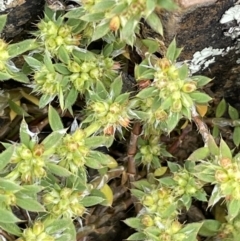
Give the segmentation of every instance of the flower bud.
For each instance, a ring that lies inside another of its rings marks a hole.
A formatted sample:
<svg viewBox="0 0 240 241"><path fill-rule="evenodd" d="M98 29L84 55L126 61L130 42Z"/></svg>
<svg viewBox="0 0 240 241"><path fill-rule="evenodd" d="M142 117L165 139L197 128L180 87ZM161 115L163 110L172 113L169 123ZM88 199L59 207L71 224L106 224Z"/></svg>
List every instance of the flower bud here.
<svg viewBox="0 0 240 241"><path fill-rule="evenodd" d="M160 121L163 121L167 119L168 118L168 114L163 110L160 109L158 110L154 113L156 119Z"/></svg>
<svg viewBox="0 0 240 241"><path fill-rule="evenodd" d="M115 16L110 20L109 27L111 31L117 31L120 27L121 23L120 22L120 18L117 16Z"/></svg>
<svg viewBox="0 0 240 241"><path fill-rule="evenodd" d="M100 70L97 68L95 68L91 70L89 74L91 78L96 79L98 79L101 75L100 74Z"/></svg>
<svg viewBox="0 0 240 241"><path fill-rule="evenodd" d="M216 181L223 183L221 182L227 182L229 179L228 174L223 170L217 170L215 173L215 177Z"/></svg>
<svg viewBox="0 0 240 241"><path fill-rule="evenodd" d="M43 231L44 233L44 226L42 222L38 221L36 222L35 222L32 229L34 234L36 235L40 235Z"/></svg>
<svg viewBox="0 0 240 241"><path fill-rule="evenodd" d="M153 226L154 224L154 222L152 218L148 215L144 215L142 219L141 218L141 222L144 226L149 227Z"/></svg>
<svg viewBox="0 0 240 241"><path fill-rule="evenodd" d="M67 25L64 25L60 27L58 31L58 35L59 35L64 38L65 37L67 37L71 32L71 27Z"/></svg>
<svg viewBox="0 0 240 241"><path fill-rule="evenodd" d="M173 223L172 223L170 228L171 232L171 234L175 234L176 233L180 230L181 230L182 226L181 223L180 223L177 221L173 221Z"/></svg>
<svg viewBox="0 0 240 241"><path fill-rule="evenodd" d="M129 127L130 120L128 119L130 118L120 118L119 121L118 121L121 126L125 128Z"/></svg>
<svg viewBox="0 0 240 241"><path fill-rule="evenodd" d="M44 145L42 144L38 144L34 146L33 151L33 155L36 156L42 156L42 155L44 152Z"/></svg>
<svg viewBox="0 0 240 241"><path fill-rule="evenodd" d="M115 131L114 126L110 125L112 126L109 126L105 128L104 127L103 133L104 131L104 135L114 135Z"/></svg>
<svg viewBox="0 0 240 241"><path fill-rule="evenodd" d="M219 162L220 166L224 168L225 169L231 166L232 164L232 160L229 158L224 158L223 156L223 158L219 160Z"/></svg>
<svg viewBox="0 0 240 241"><path fill-rule="evenodd" d="M163 59L160 59L157 61L157 65L162 69L160 70L164 70L163 71L168 69L169 68L171 64L169 60L166 58L161 58Z"/></svg>
<svg viewBox="0 0 240 241"><path fill-rule="evenodd" d="M72 211L76 216L80 216L80 217L84 214L86 210L84 206L78 203L74 204L71 204L70 207Z"/></svg>
<svg viewBox="0 0 240 241"><path fill-rule="evenodd" d="M0 39L0 52L5 49L7 48L8 44L2 39Z"/></svg>
<svg viewBox="0 0 240 241"><path fill-rule="evenodd" d="M68 199L72 193L72 189L68 188L63 188L60 192L60 197L63 199Z"/></svg>
<svg viewBox="0 0 240 241"><path fill-rule="evenodd" d="M172 105L171 110L173 112L180 112L182 109L182 103L180 99L176 100L174 100Z"/></svg>
<svg viewBox="0 0 240 241"><path fill-rule="evenodd" d="M152 196L148 195L144 197L142 201L142 204L145 206L152 206L154 203L154 198L153 200Z"/></svg>
<svg viewBox="0 0 240 241"><path fill-rule="evenodd" d="M6 50L1 50L0 53L0 60L4 61L8 60L10 56L9 55L8 51Z"/></svg>
<svg viewBox="0 0 240 241"><path fill-rule="evenodd" d="M86 73L90 71L92 67L88 62L83 62L81 65L81 72L82 72Z"/></svg>
<svg viewBox="0 0 240 241"><path fill-rule="evenodd" d="M197 88L196 83L194 81L190 81L186 83L185 83L182 88L182 91L186 93L190 93L196 90Z"/></svg>
<svg viewBox="0 0 240 241"><path fill-rule="evenodd" d="M68 68L71 72L78 73L81 71L81 67L80 66L77 62L73 61L68 65Z"/></svg>

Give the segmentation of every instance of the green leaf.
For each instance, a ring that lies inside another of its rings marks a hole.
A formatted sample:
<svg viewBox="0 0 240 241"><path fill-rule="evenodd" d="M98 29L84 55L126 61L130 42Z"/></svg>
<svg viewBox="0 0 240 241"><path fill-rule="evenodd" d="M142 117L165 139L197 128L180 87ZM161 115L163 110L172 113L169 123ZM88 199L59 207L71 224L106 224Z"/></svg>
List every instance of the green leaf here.
<svg viewBox="0 0 240 241"><path fill-rule="evenodd" d="M140 91L136 96L137 97L142 99L146 99L153 96L155 91L156 91L156 89L153 85L152 87L148 87Z"/></svg>
<svg viewBox="0 0 240 241"><path fill-rule="evenodd" d="M2 32L4 28L7 21L7 14L3 14L1 15L0 16L0 34Z"/></svg>
<svg viewBox="0 0 240 241"><path fill-rule="evenodd" d="M233 138L234 144L238 147L240 143L240 127L235 127L233 133Z"/></svg>
<svg viewBox="0 0 240 241"><path fill-rule="evenodd" d="M70 61L70 58L68 52L64 46L62 44L58 49L58 56L60 60L64 63L68 65Z"/></svg>
<svg viewBox="0 0 240 241"><path fill-rule="evenodd" d="M72 52L73 56L78 59L84 61L96 61L96 57L94 53L90 51L83 49L74 49Z"/></svg>
<svg viewBox="0 0 240 241"><path fill-rule="evenodd" d="M49 114L48 112L49 122L50 126L53 131L56 131L64 129L64 127L62 123L61 119L57 111L50 105L49 108Z"/></svg>
<svg viewBox="0 0 240 241"><path fill-rule="evenodd" d="M239 114L237 110L233 107L229 105L228 111L229 115L233 121L234 120L239 119Z"/></svg>
<svg viewBox="0 0 240 241"><path fill-rule="evenodd" d="M21 229L18 227L19 226L13 223L8 223L0 222L0 227L4 230L11 234L18 236L20 236L22 233Z"/></svg>
<svg viewBox="0 0 240 241"><path fill-rule="evenodd" d="M171 187L176 186L176 182L174 181L172 177L162 177L164 178L160 178L159 181L160 183L169 187Z"/></svg>
<svg viewBox="0 0 240 241"><path fill-rule="evenodd" d="M166 57L172 62L176 61L175 60L175 57L176 47L177 49L176 44L176 39L174 38L172 42L170 44L168 48L166 53Z"/></svg>
<svg viewBox="0 0 240 241"><path fill-rule="evenodd" d="M30 133L31 133L28 128L28 126L25 120L26 119L23 119L20 126L20 139L21 143L27 146L28 147L29 147L30 139Z"/></svg>
<svg viewBox="0 0 240 241"><path fill-rule="evenodd" d="M148 19L145 19L148 25L156 32L163 36L163 26L161 21L159 17L156 13L152 12L147 18Z"/></svg>
<svg viewBox="0 0 240 241"><path fill-rule="evenodd" d="M171 113L166 121L167 125L167 130L169 134L177 125L180 119L180 114L178 113Z"/></svg>
<svg viewBox="0 0 240 241"><path fill-rule="evenodd" d="M11 58L13 58L27 51L35 49L39 46L38 45L35 39L26 39L28 40L21 41L17 43L13 44L10 44L7 49L8 49L8 52Z"/></svg>
<svg viewBox="0 0 240 241"><path fill-rule="evenodd" d="M133 195L139 199L141 199L145 194L146 193L142 191L137 189L132 189L131 187L131 190L130 190L132 194Z"/></svg>
<svg viewBox="0 0 240 241"><path fill-rule="evenodd" d="M78 92L75 88L71 88L71 89L68 94L66 98L65 99L65 109L67 109L71 107L72 107L72 106L76 101L78 97Z"/></svg>
<svg viewBox="0 0 240 241"><path fill-rule="evenodd" d="M0 80L8 80L12 78L12 77L9 73L5 73L1 71L0 74Z"/></svg>
<svg viewBox="0 0 240 241"><path fill-rule="evenodd" d="M24 56L24 59L30 67L33 67L35 69L40 69L43 65L43 63L38 60L37 59L30 56Z"/></svg>
<svg viewBox="0 0 240 241"><path fill-rule="evenodd" d="M193 78L191 79L197 82L197 86L198 88L204 86L209 83L212 79L211 79L207 77L198 75L199 76L194 76L190 77Z"/></svg>
<svg viewBox="0 0 240 241"><path fill-rule="evenodd" d="M56 63L55 65L54 63L54 67L57 72L63 75L70 75L71 73L65 65L60 63Z"/></svg>
<svg viewBox="0 0 240 241"><path fill-rule="evenodd" d="M216 116L217 118L222 117L225 112L227 108L227 105L225 99L222 99L218 105L216 109Z"/></svg>
<svg viewBox="0 0 240 241"><path fill-rule="evenodd" d="M177 172L180 168L180 166L178 164L171 162L168 161L167 164L168 162L168 166L171 172Z"/></svg>
<svg viewBox="0 0 240 241"><path fill-rule="evenodd" d="M47 166L50 172L60 177L67 177L71 175L71 172L66 169L65 168L55 164L51 163L47 163Z"/></svg>
<svg viewBox="0 0 240 241"><path fill-rule="evenodd" d="M86 162L85 165L93 169L99 169L103 167L102 165L96 157L95 159L92 153L92 156L86 158Z"/></svg>
<svg viewBox="0 0 240 241"><path fill-rule="evenodd" d="M75 21L79 21L79 19L83 16L85 12L83 8L73 8L75 9L71 9L63 16L66 18L72 18L77 20Z"/></svg>
<svg viewBox="0 0 240 241"><path fill-rule="evenodd" d="M25 210L27 210L33 212L44 212L46 211L44 207L45 206L43 206L37 201L31 198L23 197L24 198L18 197L16 194L17 199L16 200L17 207L18 206L24 209Z"/></svg>
<svg viewBox="0 0 240 241"><path fill-rule="evenodd" d="M120 76L118 77L111 83L110 88L110 96L112 96L116 97L120 95L122 90L122 85L123 85L122 81L122 77Z"/></svg>
<svg viewBox="0 0 240 241"><path fill-rule="evenodd" d="M94 13L86 14L80 18L82 20L88 22L96 22L101 20L105 18L104 17L105 13L101 12L97 12L99 13Z"/></svg>
<svg viewBox="0 0 240 241"><path fill-rule="evenodd" d="M107 35L110 30L109 25L109 21L105 22L107 21L103 21L102 23L98 24L94 31L93 35L92 36L91 42L92 40L92 42L102 38L106 35Z"/></svg>
<svg viewBox="0 0 240 241"><path fill-rule="evenodd" d="M104 85L101 81L97 81L96 88L96 92L100 98L103 98L101 99L106 101L108 98L109 94Z"/></svg>
<svg viewBox="0 0 240 241"><path fill-rule="evenodd" d="M218 185L215 185L210 198L208 204L208 206L214 206L223 196L222 194L221 196L221 191Z"/></svg>
<svg viewBox="0 0 240 241"><path fill-rule="evenodd" d="M240 211L240 201L238 200L233 199L232 201L231 199L231 201L227 203L228 211L228 215L230 216L231 220L235 218L235 217L239 215Z"/></svg>
<svg viewBox="0 0 240 241"><path fill-rule="evenodd" d="M154 53L158 51L159 49L159 44L156 40L152 39L143 39L142 42L148 49L149 54L150 53ZM153 0L149 0L151 1Z"/></svg>
<svg viewBox="0 0 240 241"><path fill-rule="evenodd" d="M210 134L207 141L207 143L210 153L213 155L217 155L215 156L219 155L219 149L214 139Z"/></svg>
<svg viewBox="0 0 240 241"><path fill-rule="evenodd" d="M95 205L99 204L105 200L104 198L95 196L88 196L84 197L81 201L81 205L82 204L86 207L94 206Z"/></svg>
<svg viewBox="0 0 240 241"><path fill-rule="evenodd" d="M0 218L0 222L7 224L10 223L15 223L21 221L21 220L16 217L12 212L2 208L0 208L0 214L1 212Z"/></svg>
<svg viewBox="0 0 240 241"><path fill-rule="evenodd" d="M112 144L114 140L114 137L112 136L92 136L88 138L85 141L85 145L91 148L92 149L94 149L98 147L103 146L110 147Z"/></svg>
<svg viewBox="0 0 240 241"><path fill-rule="evenodd" d="M230 159L232 158L232 154L230 149L226 143L223 139L221 139L220 144L220 154L222 158L230 158Z"/></svg>
<svg viewBox="0 0 240 241"><path fill-rule="evenodd" d="M29 80L27 76L22 72L12 72L8 70L8 71L11 76L11 78L19 82L24 83L29 83Z"/></svg>
<svg viewBox="0 0 240 241"><path fill-rule="evenodd" d="M51 235L57 235L57 234L61 233L60 237L63 238L62 241L68 241L75 240L76 238L76 230L74 225L71 219L63 218L59 219L51 219L53 220L46 219L46 221L44 221L44 224L46 228L46 232ZM61 239L57 238L56 241L58 241ZM66 235L63 235L64 234Z"/></svg>
<svg viewBox="0 0 240 241"><path fill-rule="evenodd" d="M27 116L26 117L30 115L22 108L22 107L18 105L13 101L10 99L9 98L8 102L10 109L14 111L17 115L23 116Z"/></svg>
<svg viewBox="0 0 240 241"><path fill-rule="evenodd" d="M125 220L124 219L124 223L125 223L129 226L135 229L138 229L142 226L141 221L139 218L129 218Z"/></svg>
<svg viewBox="0 0 240 241"><path fill-rule="evenodd" d="M200 104L204 104L207 103L213 99L208 95L207 94L196 91L193 92L188 95L193 99L193 101Z"/></svg>
<svg viewBox="0 0 240 241"><path fill-rule="evenodd" d="M18 191L22 189L22 187L15 182L13 181L2 178L0 178L0 182L1 188L2 188L7 191Z"/></svg>
<svg viewBox="0 0 240 241"><path fill-rule="evenodd" d="M40 109L45 107L47 105L53 100L55 96L42 95L39 101L39 107Z"/></svg>
<svg viewBox="0 0 240 241"><path fill-rule="evenodd" d="M135 233L131 235L126 239L129 240L134 240L132 241L139 240L146 240L147 238L145 234L143 233L138 232L136 233Z"/></svg>
<svg viewBox="0 0 240 241"><path fill-rule="evenodd" d="M176 1L170 0L157 0L157 4L158 4L160 8L164 8L168 10L176 10L178 7L176 3L174 2Z"/></svg>
<svg viewBox="0 0 240 241"><path fill-rule="evenodd" d="M181 66L178 70L179 77L181 80L185 80L188 76L189 74L189 70L187 65L185 64Z"/></svg>
<svg viewBox="0 0 240 241"><path fill-rule="evenodd" d="M52 62L50 53L46 50L44 56L44 62L45 66L49 72L54 73L55 71L54 66Z"/></svg>
<svg viewBox="0 0 240 241"><path fill-rule="evenodd" d="M222 224L219 221L215 220L205 219L207 220L202 221L202 225L199 231L199 235L206 237L210 237L216 235L220 230Z"/></svg>
<svg viewBox="0 0 240 241"><path fill-rule="evenodd" d="M209 148L207 147L204 147L200 148L194 151L187 159L191 161L197 161L205 159L209 154L210 152L209 153Z"/></svg>
<svg viewBox="0 0 240 241"><path fill-rule="evenodd" d="M92 11L101 12L99 11L103 12L106 11L110 8L114 7L116 5L116 1L110 0L106 1L104 1L96 2L92 8L91 9Z"/></svg>
<svg viewBox="0 0 240 241"><path fill-rule="evenodd" d="M3 170L10 161L14 151L14 147L13 145L11 146L5 150L0 154L0 171Z"/></svg>
<svg viewBox="0 0 240 241"><path fill-rule="evenodd" d="M46 151L50 149L50 150L54 147L58 145L62 140L62 137L65 135L66 131L67 130L61 130L59 131L55 131L53 132L44 139L42 143L44 145L45 149L45 153L46 155Z"/></svg>
<svg viewBox="0 0 240 241"><path fill-rule="evenodd" d="M135 36L134 32L136 27L138 23L138 18L137 20L135 16L132 16L127 22L124 27L120 33L121 36L120 37L121 40L124 41L131 46L132 46L135 38Z"/></svg>
<svg viewBox="0 0 240 241"><path fill-rule="evenodd" d="M187 234L184 240L182 241L196 241L198 232L202 225L202 223L189 223L191 224L187 224L184 228L181 229L179 233Z"/></svg>

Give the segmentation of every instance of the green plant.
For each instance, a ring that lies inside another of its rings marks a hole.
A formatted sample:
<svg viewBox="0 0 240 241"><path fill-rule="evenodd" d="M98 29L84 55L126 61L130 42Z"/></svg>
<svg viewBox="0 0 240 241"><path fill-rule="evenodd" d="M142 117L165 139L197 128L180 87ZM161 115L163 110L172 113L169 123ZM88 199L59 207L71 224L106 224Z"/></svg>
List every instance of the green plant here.
<svg viewBox="0 0 240 241"><path fill-rule="evenodd" d="M19 43L9 44L0 38L0 80L14 79L26 83L30 89L29 94L20 89L21 96L39 105L39 112L46 110L41 118L28 114L29 109L20 106L19 97L8 102L14 115L24 116L19 129L19 140L1 142L5 150L0 153L0 226L8 240L28 241L33 240L45 241L50 240L62 241L79 239L101 228L103 224L92 215L90 223L88 219L90 211L94 212L96 205L111 206L118 212L123 206L112 205L118 197L111 182L121 176L121 190L127 197L129 188L132 195L126 203L135 204L136 216L128 218L124 222L136 230L127 240L170 241L195 241L200 236L232 241L240 239L238 234L240 209L239 184L239 155L236 150L231 150L223 139L216 143L207 128L201 110L206 107L212 98L204 93L204 86L212 80L203 76L191 76L187 65L176 63L182 49L178 48L175 39L171 42L161 58L154 54L159 51L160 41L152 39L141 39L139 21L143 19L158 33L163 34L162 26L156 12L163 9L172 10L176 8L176 4L171 0L145 1L128 0L124 1L81 1L82 5L68 11L53 11L46 7L44 17L36 26L37 30L32 33L36 38L23 41ZM174 149L183 140L187 132L186 124L193 122L197 125L205 145L196 150L189 156L184 158L184 164L174 156L166 140L171 133L177 133L179 140L173 144ZM180 213L188 212L196 200L217 209L223 201L226 206L226 214L221 220L216 217L193 223L182 222L179 218ZM229 115L232 119L228 121L222 117L226 110L226 102L221 101L216 110L216 118L212 119L213 124L223 126L227 123L234 127L233 139L234 145L239 146L238 132L239 112L229 105ZM128 152L122 160L127 160L127 165L122 165L108 153L101 152L101 148L109 149L117 142L129 142ZM134 63L134 72L128 67L130 47L134 46L142 60L139 64ZM133 73L136 81L136 90L125 88L125 75ZM25 62L21 72L14 66L14 58L23 54ZM38 120L39 133L31 131L33 120ZM2 31L6 20L6 16L2 15L0 21ZM40 131L45 127L48 132L45 136ZM212 189L206 193L206 185L211 185ZM20 209L25 216L19 215L15 209ZM72 124L65 121L64 117L71 118ZM98 47L98 39L103 40ZM31 93L40 95L39 99ZM215 126L213 132L218 133Z"/></svg>

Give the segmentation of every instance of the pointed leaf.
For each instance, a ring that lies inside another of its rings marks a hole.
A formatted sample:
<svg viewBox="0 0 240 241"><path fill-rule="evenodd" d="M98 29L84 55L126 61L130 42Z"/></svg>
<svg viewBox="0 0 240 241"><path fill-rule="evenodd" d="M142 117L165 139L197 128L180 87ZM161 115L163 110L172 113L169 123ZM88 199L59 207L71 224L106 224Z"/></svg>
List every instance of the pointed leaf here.
<svg viewBox="0 0 240 241"><path fill-rule="evenodd" d="M86 207L87 207L93 206L99 204L105 200L104 198L96 196L86 196L88 197L84 197L81 201L81 205L82 204Z"/></svg>
<svg viewBox="0 0 240 241"><path fill-rule="evenodd" d="M112 206L113 200L113 194L112 190L108 184L105 184L100 190L103 195L104 195L105 199L101 204L101 205L108 206Z"/></svg>
<svg viewBox="0 0 240 241"><path fill-rule="evenodd" d="M174 38L172 42L170 44L167 50L166 57L172 62L176 61L175 60L176 45L176 39Z"/></svg>
<svg viewBox="0 0 240 241"><path fill-rule="evenodd" d="M1 212L0 218L0 222L7 224L8 223L15 223L21 221L21 220L16 217L12 212L2 208L0 208L0 214Z"/></svg>
<svg viewBox="0 0 240 241"><path fill-rule="evenodd" d="M49 122L50 126L53 131L56 131L64 129L64 127L62 123L61 119L57 111L50 105L49 108L49 114L48 112Z"/></svg>
<svg viewBox="0 0 240 241"><path fill-rule="evenodd" d="M20 228L14 223L8 223L0 222L0 227L4 230L11 234L18 236L21 236L22 232Z"/></svg>
<svg viewBox="0 0 240 241"><path fill-rule="evenodd" d="M218 105L216 109L216 116L217 118L222 117L225 112L227 108L227 104L225 100L226 99L222 99Z"/></svg>
<svg viewBox="0 0 240 241"><path fill-rule="evenodd" d="M194 151L188 158L188 160L193 161L197 161L205 159L209 154L210 152L209 153L209 148L207 147L203 147L201 148L200 148Z"/></svg>
<svg viewBox="0 0 240 241"><path fill-rule="evenodd" d="M232 154L230 149L226 143L223 139L221 139L220 144L220 151L221 157L226 158L230 158L230 159L232 158Z"/></svg>
<svg viewBox="0 0 240 241"><path fill-rule="evenodd" d="M237 110L233 107L229 105L228 111L229 115L233 121L234 120L239 119L239 114Z"/></svg>
<svg viewBox="0 0 240 241"><path fill-rule="evenodd" d="M71 175L71 172L66 169L65 168L55 164L51 163L47 163L47 166L50 172L60 177L67 177Z"/></svg>
<svg viewBox="0 0 240 241"><path fill-rule="evenodd" d="M21 198L17 197L16 202L17 205L25 210L27 210L33 212L45 212L45 210L44 206L43 206L37 201L33 199L24 197L25 198Z"/></svg>
<svg viewBox="0 0 240 241"><path fill-rule="evenodd" d="M1 15L0 16L0 34L2 32L4 28L7 21L7 14L3 14Z"/></svg>
<svg viewBox="0 0 240 241"><path fill-rule="evenodd" d="M10 161L14 151L14 147L13 145L9 147L0 154L0 171L3 170Z"/></svg>
<svg viewBox="0 0 240 241"><path fill-rule="evenodd" d="M146 21L151 28L158 33L163 36L163 26L161 21L159 17L156 13L152 12L147 18Z"/></svg>

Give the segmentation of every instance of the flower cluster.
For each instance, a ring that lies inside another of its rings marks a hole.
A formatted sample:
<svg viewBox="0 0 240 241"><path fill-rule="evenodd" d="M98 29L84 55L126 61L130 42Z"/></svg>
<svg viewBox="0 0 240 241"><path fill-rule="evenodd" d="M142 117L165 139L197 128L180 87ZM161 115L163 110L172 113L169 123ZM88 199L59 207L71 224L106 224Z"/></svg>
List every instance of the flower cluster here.
<svg viewBox="0 0 240 241"><path fill-rule="evenodd" d="M14 166L14 170L5 178L8 178L12 180L20 179L23 183L33 183L38 180L41 179L46 176L46 169L45 171L46 166L46 162L49 158L49 156L44 155L44 146L40 144L33 144L31 148L23 144L19 144L19 146L17 146L15 151L11 159L12 166L13 164Z"/></svg>
<svg viewBox="0 0 240 241"><path fill-rule="evenodd" d="M70 218L75 217L82 217L86 210L84 206L80 203L80 200L83 199L84 195L83 193L78 191L74 191L73 189L67 188L66 187L61 190L58 190L54 189L47 193L43 196L43 202L47 209L53 216L60 217L62 216Z"/></svg>
<svg viewBox="0 0 240 241"><path fill-rule="evenodd" d="M72 29L73 28L65 23L64 24L64 19L61 15L58 19L51 19L46 16L45 15L45 19L42 19L37 25L39 29L39 31L35 32L34 35L38 36L40 39L40 43L45 46L41 46L52 54L55 55L59 54L58 53L58 49L62 46L69 52L73 51L74 46L79 46L80 42L81 36L77 34L73 34Z"/></svg>
<svg viewBox="0 0 240 241"><path fill-rule="evenodd" d="M22 237L17 239L16 241L37 241L35 240L44 241L53 241L57 240L52 236L50 235L46 232L46 228L44 225L41 221L36 221L30 229L30 227L24 230L22 234Z"/></svg>

